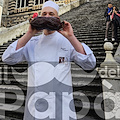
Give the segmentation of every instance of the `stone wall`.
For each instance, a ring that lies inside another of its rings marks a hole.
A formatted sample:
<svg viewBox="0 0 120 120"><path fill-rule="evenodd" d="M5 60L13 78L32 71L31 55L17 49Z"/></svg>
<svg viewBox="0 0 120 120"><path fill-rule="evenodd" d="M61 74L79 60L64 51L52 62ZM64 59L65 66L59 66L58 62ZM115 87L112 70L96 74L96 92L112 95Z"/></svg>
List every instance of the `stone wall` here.
<svg viewBox="0 0 120 120"><path fill-rule="evenodd" d="M0 0L0 28L1 26L2 14L3 9L3 5L4 1L2 0Z"/></svg>
<svg viewBox="0 0 120 120"><path fill-rule="evenodd" d="M4 0L3 7L4 5L3 9L3 13L2 11L3 16L8 14L8 0Z"/></svg>
<svg viewBox="0 0 120 120"><path fill-rule="evenodd" d="M8 0L4 0L3 6L2 17L2 21L1 26L7 26L7 21L8 9Z"/></svg>

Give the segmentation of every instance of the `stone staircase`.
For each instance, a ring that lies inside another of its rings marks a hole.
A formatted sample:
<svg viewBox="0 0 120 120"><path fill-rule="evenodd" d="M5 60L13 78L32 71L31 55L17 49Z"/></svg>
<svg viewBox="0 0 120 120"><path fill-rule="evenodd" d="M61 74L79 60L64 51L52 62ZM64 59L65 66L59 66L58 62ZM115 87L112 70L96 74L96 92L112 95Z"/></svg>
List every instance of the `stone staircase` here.
<svg viewBox="0 0 120 120"><path fill-rule="evenodd" d="M79 41L86 43L93 51L96 57L97 61L96 69L93 71L86 71L82 70L79 66L73 63L71 63L72 67L71 70L72 72L74 96L77 115L79 119L82 115L86 115L82 118L77 120L104 120L104 113L101 109L96 106L100 104L98 101L103 101L102 94L102 88L101 79L98 73L97 69L104 60L105 58L105 52L103 48L104 41L105 25L104 11L106 7L108 0L105 1L103 0L100 1L99 1L87 3L83 5L68 12L61 16L61 19L68 21L72 24L74 31L75 34ZM6 116L5 120L22 120L24 113L25 98L27 90L26 83L27 85L27 63L23 63L11 66L6 64L1 61L0 62L0 74L1 72L0 81L1 85L0 86L0 116L4 111L4 109L6 109L5 116ZM14 39L11 41L9 41L0 47L0 56L2 55L4 51L8 46L11 43L19 38ZM120 1L114 0L114 5L118 5ZM113 55L115 53L117 46L115 46L113 51ZM103 118L102 118L96 114L96 112L100 114L102 114ZM118 39L120 39L120 32L118 35ZM103 102L101 102L101 104L101 105L103 109ZM111 37L111 33L109 36L109 41ZM16 100L16 93L17 95L17 102L15 102ZM99 100L95 102L96 97ZM5 94L5 98L4 100L4 96ZM112 2L112 0L109 0L110 1Z"/></svg>

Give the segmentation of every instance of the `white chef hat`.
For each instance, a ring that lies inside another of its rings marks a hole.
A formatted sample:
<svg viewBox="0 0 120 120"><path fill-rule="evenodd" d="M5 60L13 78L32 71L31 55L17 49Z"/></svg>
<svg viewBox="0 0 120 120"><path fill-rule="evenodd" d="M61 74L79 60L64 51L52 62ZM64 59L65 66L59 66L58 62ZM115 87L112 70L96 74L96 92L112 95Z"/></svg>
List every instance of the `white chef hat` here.
<svg viewBox="0 0 120 120"><path fill-rule="evenodd" d="M46 7L50 7L54 8L58 13L59 11L59 7L55 2L51 1L47 1L43 4L42 9Z"/></svg>

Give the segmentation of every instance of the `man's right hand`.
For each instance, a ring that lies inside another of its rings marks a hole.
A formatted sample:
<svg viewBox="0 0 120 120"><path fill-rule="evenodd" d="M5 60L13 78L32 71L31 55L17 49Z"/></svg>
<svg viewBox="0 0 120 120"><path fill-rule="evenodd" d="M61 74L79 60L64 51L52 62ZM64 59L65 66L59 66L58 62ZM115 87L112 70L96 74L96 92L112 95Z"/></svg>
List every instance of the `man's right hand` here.
<svg viewBox="0 0 120 120"><path fill-rule="evenodd" d="M29 25L28 31L28 35L29 34L33 36L39 32L41 32L36 30L37 29L32 29L31 25Z"/></svg>
<svg viewBox="0 0 120 120"><path fill-rule="evenodd" d="M24 35L18 40L16 50L20 49L21 48L26 45L26 44L36 33L41 32L36 30L37 29L32 29L31 25L29 25L28 31L27 31L25 35Z"/></svg>
<svg viewBox="0 0 120 120"><path fill-rule="evenodd" d="M111 12L109 12L108 15L111 15Z"/></svg>

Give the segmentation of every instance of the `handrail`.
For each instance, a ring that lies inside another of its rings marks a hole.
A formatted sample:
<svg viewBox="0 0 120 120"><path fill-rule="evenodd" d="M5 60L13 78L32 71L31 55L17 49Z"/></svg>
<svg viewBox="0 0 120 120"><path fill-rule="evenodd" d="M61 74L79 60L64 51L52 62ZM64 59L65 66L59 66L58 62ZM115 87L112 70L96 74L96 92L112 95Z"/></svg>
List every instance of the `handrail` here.
<svg viewBox="0 0 120 120"><path fill-rule="evenodd" d="M2 45L2 44L7 42L23 34L27 31L29 23L28 19L27 21L21 23L17 25L13 26L9 28L7 28L0 32L0 45Z"/></svg>

